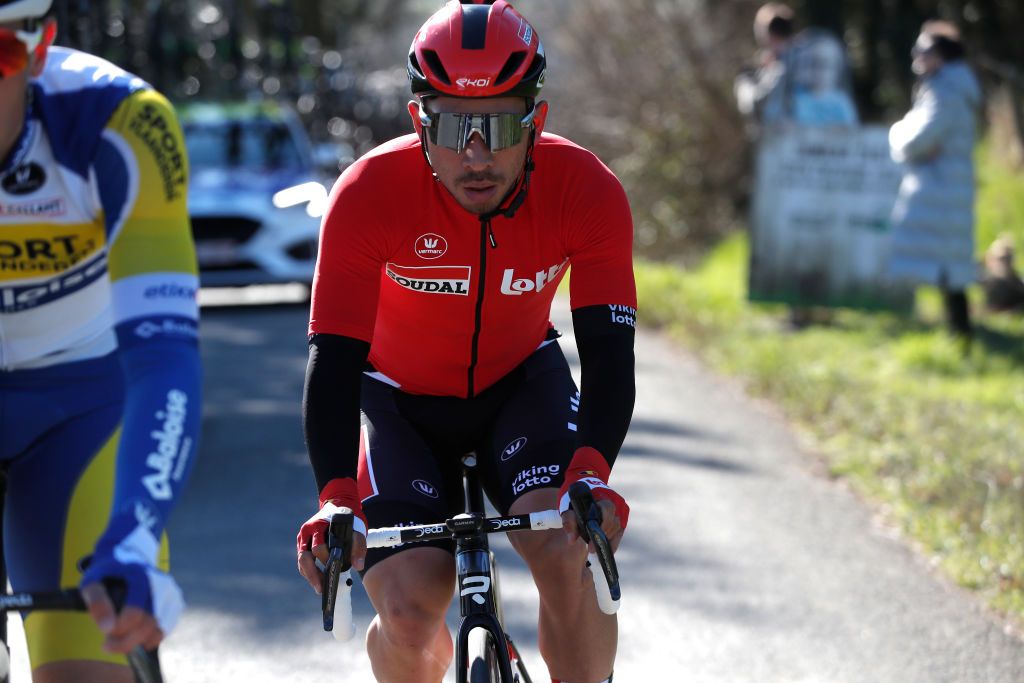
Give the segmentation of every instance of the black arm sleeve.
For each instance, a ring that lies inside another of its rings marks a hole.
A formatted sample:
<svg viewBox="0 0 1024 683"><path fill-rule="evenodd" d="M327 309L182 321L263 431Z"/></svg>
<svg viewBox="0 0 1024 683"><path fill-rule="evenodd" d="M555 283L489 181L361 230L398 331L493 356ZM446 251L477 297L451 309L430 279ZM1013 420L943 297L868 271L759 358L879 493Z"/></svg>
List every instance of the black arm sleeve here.
<svg viewBox="0 0 1024 683"><path fill-rule="evenodd" d="M303 425L308 452L319 492L331 479L347 477L356 478L358 462L358 449L360 425L360 399L361 377L369 352L370 344L350 337L327 334L314 334L309 341L309 355L302 402Z"/></svg>
<svg viewBox="0 0 1024 683"><path fill-rule="evenodd" d="M599 451L610 465L614 463L629 426L635 401L634 351L635 323L635 311L626 307L601 305L584 307L573 311L573 323L581 365L581 396L577 433L577 447L590 446Z"/></svg>

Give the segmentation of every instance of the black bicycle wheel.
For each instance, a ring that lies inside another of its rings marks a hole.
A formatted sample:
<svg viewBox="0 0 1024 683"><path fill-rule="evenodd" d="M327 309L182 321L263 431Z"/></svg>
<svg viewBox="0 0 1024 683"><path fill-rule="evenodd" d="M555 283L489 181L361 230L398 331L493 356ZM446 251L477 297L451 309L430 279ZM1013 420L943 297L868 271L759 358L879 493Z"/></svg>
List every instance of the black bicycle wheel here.
<svg viewBox="0 0 1024 683"><path fill-rule="evenodd" d="M486 629L476 628L471 631L468 638L469 668L469 683L502 683L495 643L494 639Z"/></svg>

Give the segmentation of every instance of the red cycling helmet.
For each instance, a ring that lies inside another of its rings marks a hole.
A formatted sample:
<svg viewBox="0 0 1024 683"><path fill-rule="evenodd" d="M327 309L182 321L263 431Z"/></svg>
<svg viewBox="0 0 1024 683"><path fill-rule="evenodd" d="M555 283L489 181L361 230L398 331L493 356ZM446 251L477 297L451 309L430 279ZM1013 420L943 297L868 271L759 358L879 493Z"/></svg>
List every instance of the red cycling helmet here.
<svg viewBox="0 0 1024 683"><path fill-rule="evenodd" d="M461 97L519 96L535 99L543 84L546 66L544 51L538 36L531 25L505 0L481 1L452 0L430 17L417 33L410 48L407 66L413 94L440 94Z"/></svg>

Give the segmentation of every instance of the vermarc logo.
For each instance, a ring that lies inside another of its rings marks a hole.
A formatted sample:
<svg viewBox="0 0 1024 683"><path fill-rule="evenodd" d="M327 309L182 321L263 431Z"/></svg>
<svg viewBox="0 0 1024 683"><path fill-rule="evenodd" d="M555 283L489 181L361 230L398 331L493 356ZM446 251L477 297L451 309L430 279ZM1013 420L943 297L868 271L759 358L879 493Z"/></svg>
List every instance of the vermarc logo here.
<svg viewBox="0 0 1024 683"><path fill-rule="evenodd" d="M527 444L527 437L520 437L506 445L501 454L501 460L505 462L522 450L522 448Z"/></svg>
<svg viewBox="0 0 1024 683"><path fill-rule="evenodd" d="M414 250L417 256L424 259L438 259L446 253L448 246L445 238L440 235L433 233L427 233L416 239Z"/></svg>

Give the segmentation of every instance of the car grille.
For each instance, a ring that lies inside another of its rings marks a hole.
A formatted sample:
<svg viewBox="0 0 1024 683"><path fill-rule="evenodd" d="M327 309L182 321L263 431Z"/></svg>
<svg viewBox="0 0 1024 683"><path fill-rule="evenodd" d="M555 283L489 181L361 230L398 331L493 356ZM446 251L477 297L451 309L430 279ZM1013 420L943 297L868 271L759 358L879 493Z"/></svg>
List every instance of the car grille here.
<svg viewBox="0 0 1024 683"><path fill-rule="evenodd" d="M191 218L193 236L198 241L215 240L219 242L228 242L239 245L248 241L259 229L261 225L260 221L238 216L206 216Z"/></svg>

